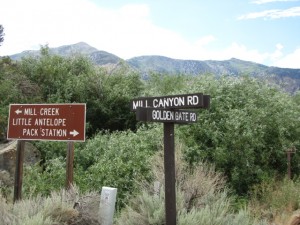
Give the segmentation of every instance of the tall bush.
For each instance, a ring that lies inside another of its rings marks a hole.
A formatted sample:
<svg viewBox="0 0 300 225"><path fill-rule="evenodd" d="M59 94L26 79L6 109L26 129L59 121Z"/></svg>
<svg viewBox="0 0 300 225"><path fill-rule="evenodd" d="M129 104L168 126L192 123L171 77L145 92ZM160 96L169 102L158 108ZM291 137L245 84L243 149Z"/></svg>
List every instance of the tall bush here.
<svg viewBox="0 0 300 225"><path fill-rule="evenodd" d="M135 132L129 131L115 132L111 133L107 132L101 132L88 140L86 144L78 145L75 148L74 177L75 184L79 187L82 192L93 191L100 191L103 186L118 187L118 192L117 207L119 208L125 204L132 193L136 192L139 188L137 180L150 180L150 156L162 148L162 136L161 126L153 126L150 130L145 127L140 128ZM59 152L66 152L66 146L59 144L48 145L49 152L46 155L47 159L42 166L36 165L25 170L23 182L24 182L24 192L30 195L43 194L47 195L54 190L58 190L65 185L66 162L63 156L58 156ZM57 148L51 153L51 146Z"/></svg>
<svg viewBox="0 0 300 225"><path fill-rule="evenodd" d="M199 110L199 116L197 124L181 128L183 137L188 143L189 148L186 152L186 157L191 164L204 159L215 163L217 169L225 173L231 184L238 194L246 194L251 186L277 174L278 175L284 176L286 172L286 150L293 146L299 149L299 138L300 134L299 125L299 105L295 104L292 96L261 80L248 77L223 77L216 79L212 76L193 78L194 81L189 89L191 92L202 92L211 96L211 105L209 110ZM293 164L294 172L299 171L299 163ZM295 155L294 160L300 159Z"/></svg>

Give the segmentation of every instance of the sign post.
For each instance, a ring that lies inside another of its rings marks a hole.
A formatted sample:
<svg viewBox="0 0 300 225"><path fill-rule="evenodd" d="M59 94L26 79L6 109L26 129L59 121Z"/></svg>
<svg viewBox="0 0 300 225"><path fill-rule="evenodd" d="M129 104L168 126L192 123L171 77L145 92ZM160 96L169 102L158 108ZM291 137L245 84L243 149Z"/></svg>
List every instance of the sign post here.
<svg viewBox="0 0 300 225"><path fill-rule="evenodd" d="M24 152L25 142L21 140L18 140L17 144L16 155L16 168L15 172L14 189L14 195L13 202L15 202L21 199L22 197L22 184L23 170Z"/></svg>
<svg viewBox="0 0 300 225"><path fill-rule="evenodd" d="M14 201L20 200L21 196L23 171L24 145L24 140L37 140L60 141L68 141L67 154L66 179L66 189L70 188L73 182L73 172L74 150L74 142L77 141L81 142L85 141L85 123L86 105L81 103L76 104L12 104L10 105L8 126L7 139L18 139L17 155L16 160L15 184L14 189Z"/></svg>
<svg viewBox="0 0 300 225"><path fill-rule="evenodd" d="M164 161L165 183L165 211L166 225L175 225L176 223L176 219L177 215L176 210L176 201L175 168L175 153L174 130L174 123L172 122L170 123L165 123L163 124L164 132Z"/></svg>
<svg viewBox="0 0 300 225"><path fill-rule="evenodd" d="M74 142L68 142L67 145L66 167L66 182L65 186L66 190L70 190L73 183L73 172L74 152Z"/></svg>
<svg viewBox="0 0 300 225"><path fill-rule="evenodd" d="M136 111L136 119L139 121L162 122L164 127L164 162L165 184L165 211L166 225L176 225L177 218L176 205L176 201L175 156L174 129L174 124L185 124L197 122L197 114L193 111L184 111L180 109L203 108L209 108L210 104L210 96L199 93L189 94L173 96L149 97L138 98L132 100L130 106L132 111Z"/></svg>

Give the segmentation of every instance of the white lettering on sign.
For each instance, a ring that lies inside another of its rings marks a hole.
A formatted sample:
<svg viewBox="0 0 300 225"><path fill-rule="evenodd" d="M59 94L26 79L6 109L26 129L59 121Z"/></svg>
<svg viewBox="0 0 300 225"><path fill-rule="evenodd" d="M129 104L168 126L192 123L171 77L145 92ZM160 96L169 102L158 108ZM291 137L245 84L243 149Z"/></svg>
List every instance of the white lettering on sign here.
<svg viewBox="0 0 300 225"><path fill-rule="evenodd" d="M23 129L22 134L23 136L30 137L40 136L44 137L67 137L67 130L65 129L39 129L33 128L35 129Z"/></svg>
<svg viewBox="0 0 300 225"><path fill-rule="evenodd" d="M172 111L165 111L157 110L153 110L152 113L152 119L155 120L174 120L174 112Z"/></svg>
<svg viewBox="0 0 300 225"><path fill-rule="evenodd" d="M40 115L46 116L44 115L51 116L58 116L59 114L59 108L41 108L40 111Z"/></svg>
<svg viewBox="0 0 300 225"><path fill-rule="evenodd" d="M151 116L151 120L154 121L165 121L190 122L196 122L197 118L197 116L195 112L176 111L160 110L152 110Z"/></svg>
<svg viewBox="0 0 300 225"><path fill-rule="evenodd" d="M190 113L186 112L175 112L175 119L178 121L187 121L188 122L189 121L188 114Z"/></svg>
<svg viewBox="0 0 300 225"><path fill-rule="evenodd" d="M39 126L66 126L66 119L64 118L65 119L58 118L54 119L48 118L36 118L34 124L34 125Z"/></svg>
<svg viewBox="0 0 300 225"><path fill-rule="evenodd" d="M187 96L187 105L195 105L199 104L199 97L196 95L192 95L194 96Z"/></svg>
<svg viewBox="0 0 300 225"><path fill-rule="evenodd" d="M175 106L176 107L184 106L185 105L185 101L184 97L167 97L169 98L158 99L154 99L153 102L153 107L156 108L171 108Z"/></svg>
<svg viewBox="0 0 300 225"><path fill-rule="evenodd" d="M39 116L40 115L45 116L59 116L59 108L41 108L39 112ZM24 109L24 115L31 115L35 116L38 115L38 113L37 113L35 108L26 108ZM18 115L22 113L23 111L19 110L16 111L16 112Z"/></svg>
<svg viewBox="0 0 300 225"><path fill-rule="evenodd" d="M175 109L196 108L201 108L205 107L203 103L204 101L204 97L202 93L197 93L193 94L189 94L174 96L149 97L144 97L136 99L133 99L130 106L132 111L136 111L138 107L139 108L147 108L168 109Z"/></svg>
<svg viewBox="0 0 300 225"><path fill-rule="evenodd" d="M196 122L197 118L197 117L196 113L190 113L190 121Z"/></svg>
<svg viewBox="0 0 300 225"><path fill-rule="evenodd" d="M12 124L14 125L21 126L19 125L24 126L31 126L31 118L15 118L12 120Z"/></svg>
<svg viewBox="0 0 300 225"><path fill-rule="evenodd" d="M37 114L34 108L25 108L24 111L24 115L37 115Z"/></svg>
<svg viewBox="0 0 300 225"><path fill-rule="evenodd" d="M23 136L38 136L38 129L23 129Z"/></svg>
<svg viewBox="0 0 300 225"><path fill-rule="evenodd" d="M133 109L137 109L139 107L148 107L148 101L147 100L143 101L144 100L135 100L137 101L133 101ZM145 105L144 103L145 102Z"/></svg>
<svg viewBox="0 0 300 225"><path fill-rule="evenodd" d="M54 137L66 137L67 135L67 130L65 129L41 129L41 136Z"/></svg>

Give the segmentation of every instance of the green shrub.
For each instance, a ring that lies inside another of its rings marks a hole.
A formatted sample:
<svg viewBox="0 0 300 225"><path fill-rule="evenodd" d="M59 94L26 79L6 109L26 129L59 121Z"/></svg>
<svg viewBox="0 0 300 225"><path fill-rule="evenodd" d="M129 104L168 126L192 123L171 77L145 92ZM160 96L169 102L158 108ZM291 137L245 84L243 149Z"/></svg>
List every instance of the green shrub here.
<svg viewBox="0 0 300 225"><path fill-rule="evenodd" d="M199 161L206 160L214 164L217 170L224 173L232 187L238 195L246 195L252 186L261 182L275 175L284 176L286 172L286 150L291 147L299 148L299 138L300 134L299 123L299 114L300 106L294 101L292 96L284 92L264 81L249 77L235 77L225 76L217 79L213 76L203 76L194 78L189 87L185 91L202 92L211 96L211 105L209 110L199 110L198 119L198 123L180 127L181 134L182 139L186 142L189 147L185 153L187 160L192 164ZM293 161L293 174L299 174L299 157L294 154Z"/></svg>
<svg viewBox="0 0 300 225"><path fill-rule="evenodd" d="M65 186L66 174L66 160L62 157L57 157L59 158L51 159L47 160L44 165L44 168L37 164L29 167L25 167L24 172L23 185L23 189L24 197L36 196L40 194L43 195L48 195L54 191L58 191Z"/></svg>
<svg viewBox="0 0 300 225"><path fill-rule="evenodd" d="M116 132L110 133L106 132L102 132L90 139L83 145L75 145L74 176L74 182L80 189L83 193L89 191L100 191L103 186L118 187L118 193L117 208L123 206L127 201L130 195L139 189L137 184L137 180L150 180L150 157L156 152L162 148L162 133L161 126L154 126L151 128L142 127L135 132L130 131ZM58 155L66 151L65 143L40 142L37 146L45 146L44 154L47 160L42 165L36 165L25 169L23 183L23 189L26 196L41 194L46 195L55 190L58 191L65 185L66 173L66 162L65 158Z"/></svg>
<svg viewBox="0 0 300 225"><path fill-rule="evenodd" d="M154 126L153 128L148 130L144 128L139 129L136 133L129 131L109 133L101 133L88 142L85 148L75 151L75 156L76 164L81 167L82 175L76 179L76 183L82 191L91 190L100 190L102 186L118 187L118 197L117 202L118 208L126 203L130 195L138 190L137 180L150 180L150 157L162 147L161 140L161 128L158 126Z"/></svg>

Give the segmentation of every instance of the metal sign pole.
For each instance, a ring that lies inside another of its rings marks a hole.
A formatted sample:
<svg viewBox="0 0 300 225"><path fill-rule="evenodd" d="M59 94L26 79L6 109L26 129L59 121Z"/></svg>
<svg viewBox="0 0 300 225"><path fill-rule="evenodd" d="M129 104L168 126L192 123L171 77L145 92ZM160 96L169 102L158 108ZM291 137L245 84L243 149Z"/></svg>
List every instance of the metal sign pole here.
<svg viewBox="0 0 300 225"><path fill-rule="evenodd" d="M15 201L21 200L22 196L22 187L23 173L23 169L24 153L25 141L21 140L18 140L17 142L16 161L15 179L14 184L14 197L13 202L17 202Z"/></svg>
<svg viewBox="0 0 300 225"><path fill-rule="evenodd" d="M174 127L174 123L164 123L164 159L165 181L165 199L166 225L176 225L176 197L175 174L175 160Z"/></svg>

